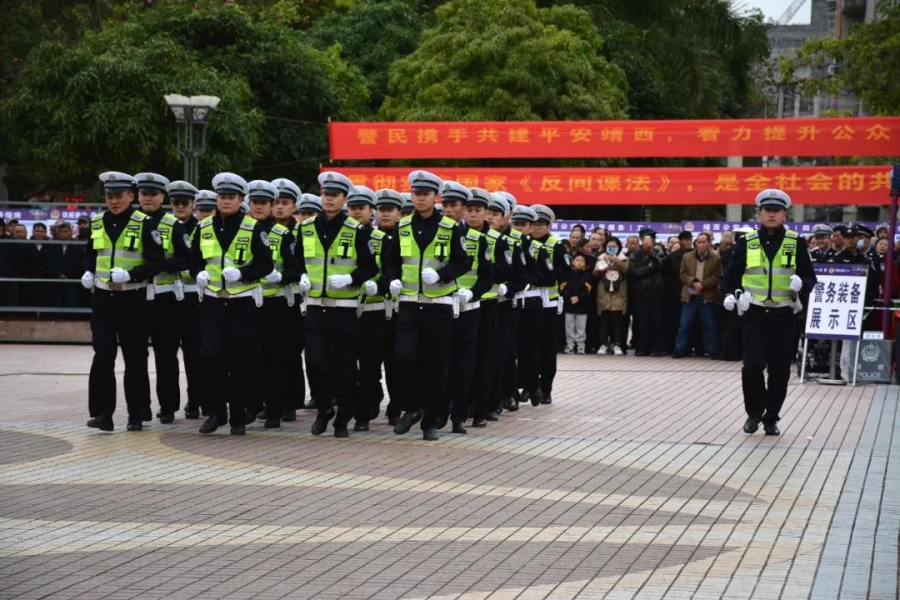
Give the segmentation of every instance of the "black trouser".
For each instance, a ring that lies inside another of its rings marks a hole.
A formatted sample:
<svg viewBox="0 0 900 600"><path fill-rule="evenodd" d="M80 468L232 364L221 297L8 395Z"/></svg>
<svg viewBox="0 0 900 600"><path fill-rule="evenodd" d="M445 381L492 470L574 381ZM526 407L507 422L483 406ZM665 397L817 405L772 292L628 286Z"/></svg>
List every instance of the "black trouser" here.
<svg viewBox="0 0 900 600"><path fill-rule="evenodd" d="M494 380L498 380L498 366L500 362L498 343L498 323L499 307L497 299L481 301L475 368L472 378L472 384L470 394L470 404L473 408L476 417L483 418L488 412L494 409L493 404L499 397L499 388L494 385Z"/></svg>
<svg viewBox="0 0 900 600"><path fill-rule="evenodd" d="M299 297L295 297L297 302L294 306L287 308L286 324L287 346L286 350L287 364L287 374L283 404L284 408L297 410L302 408L306 393L306 386L304 373L303 354L305 342L304 317L299 308Z"/></svg>
<svg viewBox="0 0 900 600"><path fill-rule="evenodd" d="M598 315L599 325L599 342L600 346L608 346L611 351L613 345L619 345L624 352L626 345L626 317L623 311L603 311Z"/></svg>
<svg viewBox="0 0 900 600"><path fill-rule="evenodd" d="M94 352L89 378L88 399L90 417L112 415L116 407L116 381L114 372L118 346L121 346L125 364L124 389L129 421L141 422L142 411L150 392L148 368L148 329L145 317L147 306L145 289L113 292L95 289L91 319L92 345Z"/></svg>
<svg viewBox="0 0 900 600"><path fill-rule="evenodd" d="M288 321L288 312L287 299L283 297L271 297L265 299L259 313L259 329L261 353L260 373L264 376L263 390L264 394L256 396L252 409L256 414L261 408L264 400L266 418L281 418L284 412L285 390L290 367L288 349L292 342L285 334L285 327Z"/></svg>
<svg viewBox="0 0 900 600"><path fill-rule="evenodd" d="M635 294L635 324L637 329L635 342L637 352L642 353L661 351L664 334L663 330L662 305L663 294L659 293Z"/></svg>
<svg viewBox="0 0 900 600"><path fill-rule="evenodd" d="M374 410L378 408L384 395L381 381L387 338L386 332L387 326L384 309L363 312L357 322L357 357L359 368L358 378L354 390L355 417L357 421L368 422Z"/></svg>
<svg viewBox="0 0 900 600"><path fill-rule="evenodd" d="M396 355L394 346L395 342L396 323L398 318L398 313L394 313L391 320L385 322L385 348L384 367L386 384L389 396L389 402L385 412L388 417L399 417L402 411L401 404L402 406L401 374L397 365Z"/></svg>
<svg viewBox="0 0 900 600"><path fill-rule="evenodd" d="M540 388L544 399L552 394L553 384L557 370L558 341L557 330L559 319L557 306L550 308L542 308L541 333L538 341L539 347L540 373Z"/></svg>
<svg viewBox="0 0 900 600"><path fill-rule="evenodd" d="M197 297L195 293L187 293L184 299L175 305L175 314L179 339L183 357L185 374L187 382L187 398L186 409L197 411L205 403L201 401L201 395L204 389L200 382L200 331L199 322L200 316Z"/></svg>
<svg viewBox="0 0 900 600"><path fill-rule="evenodd" d="M473 386L473 378L477 357L477 351L479 338L480 308L460 313L457 319L453 320L451 330L451 354L446 399L444 405L438 413L442 417L448 414L454 422L463 422L467 419L470 394Z"/></svg>
<svg viewBox="0 0 900 600"><path fill-rule="evenodd" d="M723 342L722 346L724 359L736 361L742 359L742 331L743 327L741 317L738 316L736 311L728 311L726 318L726 324L723 336Z"/></svg>
<svg viewBox="0 0 900 600"><path fill-rule="evenodd" d="M401 408L406 411L425 410L421 424L422 430L436 427L438 412L446 398L448 367L451 349L452 308L445 305L424 305L404 301L396 318L395 349L397 364L401 377Z"/></svg>
<svg viewBox="0 0 900 600"><path fill-rule="evenodd" d="M244 425L246 410L253 399L260 394L256 384L258 378L253 357L259 356L258 309L253 298L222 299L206 296L200 308L201 361L205 392L202 400L208 404L201 406L206 414L217 415L223 424L229 414L231 426Z"/></svg>
<svg viewBox="0 0 900 600"><path fill-rule="evenodd" d="M490 410L496 411L500 408L503 398L510 398L519 399L518 384L517 354L518 344L518 333L521 310L514 307L513 302L509 301L498 304L498 354L500 358L499 368L493 380L489 403Z"/></svg>
<svg viewBox="0 0 900 600"><path fill-rule="evenodd" d="M542 300L538 297L525 299L525 306L520 315L517 329L518 333L517 355L518 383L519 387L530 392L538 391L540 384L540 351L539 346L543 330L542 326L543 312Z"/></svg>
<svg viewBox="0 0 900 600"><path fill-rule="evenodd" d="M742 381L745 409L749 417L759 418L768 423L773 423L779 420L779 413L785 399L790 375L791 360L794 352L792 345L794 315L790 307L768 309L752 305L743 317L743 348L744 356L742 374ZM768 371L768 386L764 372Z"/></svg>
<svg viewBox="0 0 900 600"><path fill-rule="evenodd" d="M148 302L146 315L149 331L149 336L153 351L156 369L156 392L161 414L172 414L180 408L179 362L177 355L180 338L180 333L174 322L178 302L173 292L158 294L153 300ZM146 399L147 408L152 405L149 392Z"/></svg>
<svg viewBox="0 0 900 600"><path fill-rule="evenodd" d="M337 398L338 409L334 424L335 428L346 427L353 414L353 400L352 395L357 376L356 353L358 331L356 308L344 307L338 308L315 306L309 306L305 321L307 369L310 379L310 386L315 395L318 414L322 417L331 410L331 398Z"/></svg>

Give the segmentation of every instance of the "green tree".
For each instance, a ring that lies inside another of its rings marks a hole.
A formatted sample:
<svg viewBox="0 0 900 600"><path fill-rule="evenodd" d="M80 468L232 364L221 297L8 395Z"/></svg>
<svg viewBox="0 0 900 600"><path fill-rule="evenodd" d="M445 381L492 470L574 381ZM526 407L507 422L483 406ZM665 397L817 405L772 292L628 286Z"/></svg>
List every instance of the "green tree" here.
<svg viewBox="0 0 900 600"><path fill-rule="evenodd" d="M421 43L414 53L395 62L390 71L389 93L379 114L386 120L521 120L611 119L624 117L627 109L625 73L602 57L602 40L585 12L573 7L537 8L533 0L453 0L437 8L435 25L424 33Z"/></svg>

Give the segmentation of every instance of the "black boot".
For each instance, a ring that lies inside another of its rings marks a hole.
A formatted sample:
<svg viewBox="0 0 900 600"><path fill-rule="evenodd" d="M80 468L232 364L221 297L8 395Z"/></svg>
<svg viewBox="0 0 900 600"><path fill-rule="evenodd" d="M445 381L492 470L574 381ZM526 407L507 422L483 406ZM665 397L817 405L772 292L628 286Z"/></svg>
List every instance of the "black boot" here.
<svg viewBox="0 0 900 600"><path fill-rule="evenodd" d="M297 420L297 414L296 409L290 408L286 408L283 415L282 419L283 421L292 422Z"/></svg>
<svg viewBox="0 0 900 600"><path fill-rule="evenodd" d="M219 415L213 415L208 417L200 427L199 432L203 434L207 434L212 433L216 431L220 425L224 424L225 420L220 420Z"/></svg>
<svg viewBox="0 0 900 600"><path fill-rule="evenodd" d="M421 411L408 411L403 413L394 429L395 434L401 435L409 432L409 431L413 425L421 420L422 416Z"/></svg>
<svg viewBox="0 0 900 600"><path fill-rule="evenodd" d="M316 418L313 423L311 429L311 433L314 435L320 435L326 431L330 420L335 416L335 410L330 410L325 413L318 413Z"/></svg>
<svg viewBox="0 0 900 600"><path fill-rule="evenodd" d="M109 415L100 415L90 419L87 423L87 427L98 429L102 431L114 431L113 418Z"/></svg>

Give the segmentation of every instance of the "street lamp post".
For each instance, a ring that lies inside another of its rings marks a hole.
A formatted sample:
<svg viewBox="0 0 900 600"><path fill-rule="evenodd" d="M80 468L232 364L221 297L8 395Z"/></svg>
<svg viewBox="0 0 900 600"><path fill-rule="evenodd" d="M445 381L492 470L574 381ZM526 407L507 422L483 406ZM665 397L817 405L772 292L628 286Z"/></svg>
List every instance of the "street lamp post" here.
<svg viewBox="0 0 900 600"><path fill-rule="evenodd" d="M219 104L220 98L213 96L186 96L175 94L169 94L164 97L176 120L177 126L177 142L179 153L184 157L184 179L199 188L199 157L205 153L207 143L206 133L209 117Z"/></svg>

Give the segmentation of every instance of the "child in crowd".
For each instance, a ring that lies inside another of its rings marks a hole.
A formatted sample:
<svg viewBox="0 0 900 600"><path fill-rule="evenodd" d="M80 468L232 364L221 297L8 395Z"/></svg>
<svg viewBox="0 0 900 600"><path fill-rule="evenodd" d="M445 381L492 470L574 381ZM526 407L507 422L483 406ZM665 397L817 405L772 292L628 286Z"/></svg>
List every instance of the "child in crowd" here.
<svg viewBox="0 0 900 600"><path fill-rule="evenodd" d="M627 278L629 263L628 257L622 251L622 246L617 238L610 238L606 243L604 253L598 258L595 268L595 274L599 279L597 291L597 311L599 316L600 344L598 354L607 354L611 352L617 356L623 356L627 331L626 311L628 307Z"/></svg>
<svg viewBox="0 0 900 600"><path fill-rule="evenodd" d="M561 293L564 303L566 339L565 353L570 354L574 353L585 354L586 329L589 307L590 293L592 288L591 279L591 274L588 270L585 256L578 254L571 259L571 273L568 281L561 283Z"/></svg>

